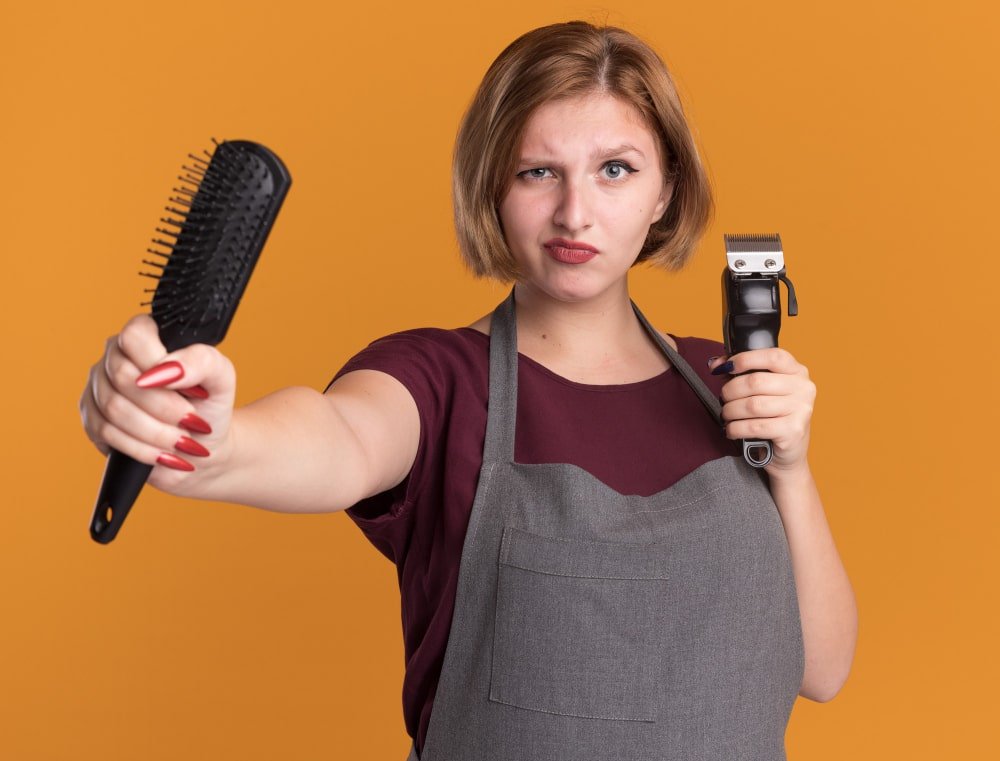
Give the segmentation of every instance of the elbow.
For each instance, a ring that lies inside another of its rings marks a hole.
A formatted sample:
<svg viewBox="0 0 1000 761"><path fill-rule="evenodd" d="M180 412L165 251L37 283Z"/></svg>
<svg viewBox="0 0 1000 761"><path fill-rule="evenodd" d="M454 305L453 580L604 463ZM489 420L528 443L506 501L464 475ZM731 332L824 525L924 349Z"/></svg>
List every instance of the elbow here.
<svg viewBox="0 0 1000 761"><path fill-rule="evenodd" d="M810 687L808 688L804 687L800 690L799 695L815 702L822 703L830 702L839 692L841 686L831 686L814 688Z"/></svg>
<svg viewBox="0 0 1000 761"><path fill-rule="evenodd" d="M824 703L831 701L840 692L847 680L847 672L841 676L808 682L804 681L799 691L799 695L815 702Z"/></svg>
<svg viewBox="0 0 1000 761"><path fill-rule="evenodd" d="M799 694L812 701L823 703L828 702L838 695L847 681L852 667L857 639L857 620L855 614L849 627L836 642L835 646L827 646L821 649L821 653L812 658L807 653L804 672Z"/></svg>

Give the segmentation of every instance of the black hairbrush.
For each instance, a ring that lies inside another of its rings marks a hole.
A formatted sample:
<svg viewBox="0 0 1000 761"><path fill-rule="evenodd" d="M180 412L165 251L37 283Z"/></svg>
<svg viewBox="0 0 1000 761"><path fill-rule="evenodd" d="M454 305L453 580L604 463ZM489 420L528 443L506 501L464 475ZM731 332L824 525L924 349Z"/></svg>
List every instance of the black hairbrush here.
<svg viewBox="0 0 1000 761"><path fill-rule="evenodd" d="M292 180L282 161L266 147L249 141L217 141L214 153L203 152L206 158L188 154L195 164L183 167L186 173L166 209L170 215L160 220L175 229L157 228L157 232L174 240L156 239L152 242L168 251L146 249L164 261L142 260L160 272L140 272L144 276L157 279L149 305L162 342L169 353L198 342L216 346L224 337ZM111 449L90 527L91 538L104 545L114 539L153 468Z"/></svg>

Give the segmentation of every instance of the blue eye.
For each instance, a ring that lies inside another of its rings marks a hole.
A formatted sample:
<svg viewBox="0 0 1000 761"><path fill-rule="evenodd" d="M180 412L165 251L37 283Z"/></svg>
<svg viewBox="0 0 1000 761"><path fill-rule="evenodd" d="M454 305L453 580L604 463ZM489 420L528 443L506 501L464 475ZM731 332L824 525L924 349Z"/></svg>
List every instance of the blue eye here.
<svg viewBox="0 0 1000 761"><path fill-rule="evenodd" d="M516 176L531 180L537 180L544 179L550 171L548 168L542 167L538 167L522 171Z"/></svg>
<svg viewBox="0 0 1000 761"><path fill-rule="evenodd" d="M617 160L606 163L602 168L607 178L613 180L619 180L628 174L634 173L636 170L623 161Z"/></svg>

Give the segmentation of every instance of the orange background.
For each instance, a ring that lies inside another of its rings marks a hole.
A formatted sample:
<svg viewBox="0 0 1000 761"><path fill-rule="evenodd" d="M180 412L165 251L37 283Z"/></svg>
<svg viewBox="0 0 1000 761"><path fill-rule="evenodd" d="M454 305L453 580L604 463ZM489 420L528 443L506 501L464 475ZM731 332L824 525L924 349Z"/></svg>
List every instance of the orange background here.
<svg viewBox="0 0 1000 761"><path fill-rule="evenodd" d="M719 338L723 232L781 232L802 315L785 323L781 340L810 370L819 387L811 458L838 545L858 595L861 635L852 677L831 704L798 700L787 735L790 759L985 758L996 745L998 628L996 447L995 236L998 116L998 12L992 2L742 2L508 2L477 11L469 2L331 4L239 2L9 4L2 13L3 270L0 285L5 431L0 447L5 487L0 553L0 759L401 759L408 749L399 702L403 662L395 571L344 515L288 516L144 491L116 543L99 547L86 531L105 461L83 435L76 406L90 366L142 299L141 258L184 158L214 137L261 141L285 159L295 181L223 349L238 369L240 405L288 384L322 388L348 357L378 336L409 327L465 325L493 308L507 288L471 280L458 262L450 218L450 150L460 115L491 60L512 39L533 26L579 17L627 26L659 49L675 74L717 193L718 218L685 273L635 272L632 295L660 329Z"/></svg>

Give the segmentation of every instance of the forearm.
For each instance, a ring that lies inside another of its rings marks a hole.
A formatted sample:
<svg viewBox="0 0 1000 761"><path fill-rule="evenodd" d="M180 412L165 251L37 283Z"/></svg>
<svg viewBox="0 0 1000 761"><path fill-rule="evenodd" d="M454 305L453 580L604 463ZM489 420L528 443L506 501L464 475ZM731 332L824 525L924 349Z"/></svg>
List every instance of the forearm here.
<svg viewBox="0 0 1000 761"><path fill-rule="evenodd" d="M348 507L361 497L356 492L362 464L357 446L351 445L352 432L329 401L318 391L304 386L282 389L234 411L229 438L218 453L218 463L209 468L191 495L201 499L236 503L282 512L331 512Z"/></svg>
<svg viewBox="0 0 1000 761"><path fill-rule="evenodd" d="M800 694L814 700L823 701L831 699L840 689L846 680L852 663L857 635L857 610L853 590L834 543L817 488L809 468L805 466L795 473L770 476L771 492L779 511L788 541L797 591L805 651L805 671Z"/></svg>

